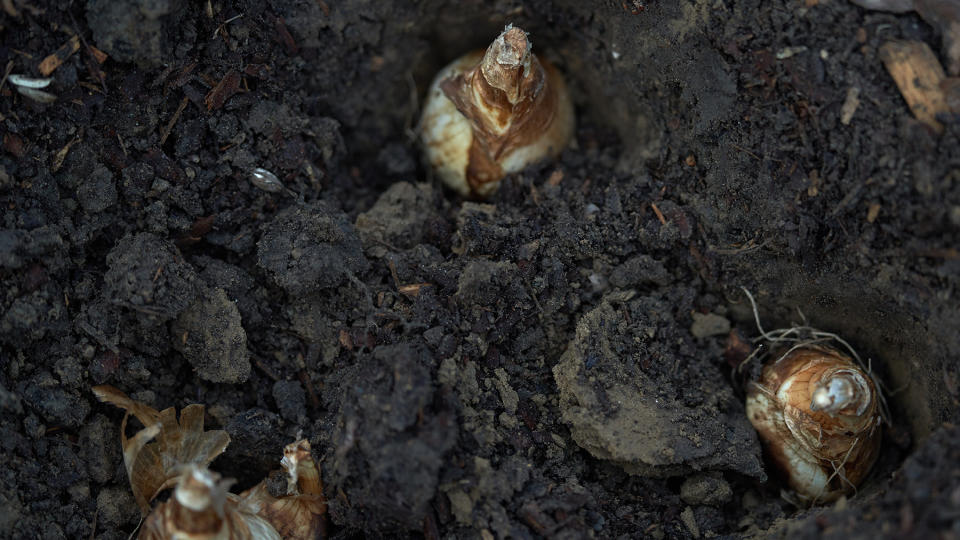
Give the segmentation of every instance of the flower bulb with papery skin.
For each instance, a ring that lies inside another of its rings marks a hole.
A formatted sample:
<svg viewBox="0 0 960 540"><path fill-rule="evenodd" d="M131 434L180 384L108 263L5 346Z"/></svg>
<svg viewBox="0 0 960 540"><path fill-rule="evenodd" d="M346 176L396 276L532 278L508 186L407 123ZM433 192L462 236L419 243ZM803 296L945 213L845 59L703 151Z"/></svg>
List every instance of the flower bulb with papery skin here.
<svg viewBox="0 0 960 540"><path fill-rule="evenodd" d="M269 522L259 515L242 500L227 491L233 480L221 481L219 475L197 465L188 465L180 477L172 497L157 506L143 522L138 538L144 540L280 540L281 537Z"/></svg>
<svg viewBox="0 0 960 540"><path fill-rule="evenodd" d="M760 379L748 385L746 411L749 419L757 431L772 461L799 499L809 504L829 502L852 493L866 476L879 454L881 417L878 392L869 374L843 353L824 346L810 345L800 347L780 356L764 367Z"/></svg>
<svg viewBox="0 0 960 540"><path fill-rule="evenodd" d="M486 51L473 51L454 61L439 72L430 87L421 119L420 130L427 160L443 182L463 196L486 197L495 191L506 174L517 172L534 163L558 155L568 144L574 129L573 108L562 76L550 63L535 56L525 32L509 24Z"/></svg>

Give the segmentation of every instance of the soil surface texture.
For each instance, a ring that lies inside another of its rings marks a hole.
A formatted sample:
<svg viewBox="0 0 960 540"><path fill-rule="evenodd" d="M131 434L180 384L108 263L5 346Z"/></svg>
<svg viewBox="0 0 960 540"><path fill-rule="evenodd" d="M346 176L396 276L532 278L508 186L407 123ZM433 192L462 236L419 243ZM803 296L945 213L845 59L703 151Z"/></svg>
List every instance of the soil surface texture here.
<svg viewBox="0 0 960 540"><path fill-rule="evenodd" d="M805 538L960 538L960 118L944 114L940 133L915 118L882 61L881 46L892 40L924 41L947 67L946 26L932 26L917 13L872 11L844 0L64 0L1 0L0 26L0 349L0 537L127 539L142 520L122 463L119 409L98 402L90 387L107 383L158 409L204 403L208 429L226 429L232 442L210 468L247 490L278 469L283 447L303 433L322 471L331 538L694 538L717 535ZM764 330L804 323L844 337L883 382L890 411L879 462L855 496L826 506L798 508L781 496L782 486L744 412L744 382L732 366L759 330L743 287L754 295ZM576 105L576 139L559 158L507 177L491 199L466 201L441 185L423 163L417 139L419 108L433 75L451 59L490 42L509 22L529 32L534 49L563 71ZM53 80L42 89L24 89L12 75Z"/></svg>

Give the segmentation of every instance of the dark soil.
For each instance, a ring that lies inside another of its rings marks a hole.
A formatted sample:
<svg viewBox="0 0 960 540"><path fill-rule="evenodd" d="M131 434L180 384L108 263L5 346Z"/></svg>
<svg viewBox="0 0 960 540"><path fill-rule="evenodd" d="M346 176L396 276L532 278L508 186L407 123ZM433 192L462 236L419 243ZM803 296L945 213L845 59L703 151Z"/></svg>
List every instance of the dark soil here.
<svg viewBox="0 0 960 540"><path fill-rule="evenodd" d="M0 471L0 536L15 538L127 538L140 520L121 460L119 410L96 402L90 386L108 383L157 408L206 403L209 425L228 430L233 442L211 467L247 489L277 468L283 446L303 431L322 467L333 537L692 537L712 534L847 538L960 536L960 366L960 122L947 118L939 136L913 118L876 52L887 39L921 39L940 52L940 36L917 16L868 12L843 0L525 1L116 0L8 1L19 13L1 19L0 69L36 77L40 61L78 33L84 43L52 75L53 104L35 103L5 83L0 91L0 438L6 466ZM798 511L784 500L743 411L743 395L723 355L729 324L751 337L757 330L740 286L755 293L767 328L801 321L837 333L854 345L886 382L893 414L879 466L856 497L829 507ZM433 73L461 53L491 41L508 21L530 32L534 46L564 70L577 103L577 142L557 160L509 178L489 202L462 201L441 187L421 165L415 137L418 104ZM853 86L862 101L848 126L840 122L840 107ZM275 174L283 185L250 178L258 166ZM109 55L101 64L87 44Z"/></svg>

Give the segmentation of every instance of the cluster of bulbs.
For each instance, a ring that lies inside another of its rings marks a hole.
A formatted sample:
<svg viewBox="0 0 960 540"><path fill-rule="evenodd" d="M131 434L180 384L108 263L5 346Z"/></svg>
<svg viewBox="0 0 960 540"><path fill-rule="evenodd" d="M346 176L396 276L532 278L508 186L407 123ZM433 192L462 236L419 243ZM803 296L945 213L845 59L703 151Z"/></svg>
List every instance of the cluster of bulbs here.
<svg viewBox="0 0 960 540"><path fill-rule="evenodd" d="M420 125L426 159L443 182L462 196L485 198L495 191L506 174L519 171L533 163L557 156L568 144L574 129L573 107L562 76L550 63L533 54L526 32L509 25L485 51L470 52L439 71L429 90ZM821 344L798 346L771 357L758 381L749 383L745 408L772 461L797 497L806 503L828 502L854 492L875 462L879 453L881 416L877 390L871 376L845 354Z"/></svg>
<svg viewBox="0 0 960 540"><path fill-rule="evenodd" d="M288 479L287 495L276 497L268 492L265 481L238 495L228 492L230 482L206 468L230 443L225 431L203 431L204 406L192 404L181 411L179 422L173 407L159 412L107 385L93 388L98 398L126 410L121 429L124 460L133 494L144 515L140 538L231 539L324 538L326 506L320 476L306 439L285 446L281 463ZM526 32L509 25L486 50L469 53L442 69L431 85L420 125L426 158L443 182L462 196L485 197L493 193L504 176L558 154L568 145L575 125L572 104L561 74L549 63L533 54ZM870 375L848 356L823 344L801 344L775 355L766 364L759 379L747 384L746 413L788 486L805 503L828 502L855 491L878 457L882 417L878 390ZM131 414L146 427L131 438L126 438L126 424ZM169 487L174 491L169 499L152 508L152 500Z"/></svg>

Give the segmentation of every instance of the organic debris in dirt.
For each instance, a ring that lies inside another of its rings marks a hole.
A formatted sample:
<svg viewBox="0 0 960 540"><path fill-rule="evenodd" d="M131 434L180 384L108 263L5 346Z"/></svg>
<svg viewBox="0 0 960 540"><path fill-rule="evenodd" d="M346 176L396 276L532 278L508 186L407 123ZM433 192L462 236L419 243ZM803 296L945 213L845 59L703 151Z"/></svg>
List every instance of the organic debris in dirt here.
<svg viewBox="0 0 960 540"><path fill-rule="evenodd" d="M955 0L851 0L856 4L869 9L884 10L899 13L916 10L925 21L936 29L942 35L944 53L948 60L948 71L953 76L960 76L960 4Z"/></svg>
<svg viewBox="0 0 960 540"><path fill-rule="evenodd" d="M950 110L941 86L945 78L944 71L936 57L925 43L913 41L890 41L880 48L880 56L914 115L938 133L943 132L944 127L938 120L938 116L948 114Z"/></svg>
<svg viewBox="0 0 960 540"><path fill-rule="evenodd" d="M52 73L68 58L80 48L80 41L79 36L74 36L54 52L48 56L39 64L38 69L43 76L48 76Z"/></svg>
<svg viewBox="0 0 960 540"><path fill-rule="evenodd" d="M139 538L162 539L187 535L191 538L261 539L307 540L326 537L326 506L320 472L313 458L309 441L302 439L285 446L281 463L287 477L286 494L272 496L266 479L238 496L228 492L232 480L221 481L219 475L208 470L207 466L225 450L230 441L229 435L223 430L203 431L205 407L196 403L181 409L179 423L172 407L159 412L146 404L133 400L112 386L102 385L92 388L97 398L126 410L121 426L121 442L130 485L142 513L146 516ZM147 426L131 438L126 437L126 425L131 414ZM160 492L175 486L173 496L150 511L150 503Z"/></svg>
<svg viewBox="0 0 960 540"><path fill-rule="evenodd" d="M193 540L280 540L278 533L265 519L258 515L248 502L228 492L233 480L221 480L219 475L196 465L185 466L171 498L159 505L144 521L139 537L144 540L165 540L175 538L189 538Z"/></svg>
<svg viewBox="0 0 960 540"><path fill-rule="evenodd" d="M208 110L213 110L221 108L229 98L240 91L241 74L231 68L210 91L206 96L204 100Z"/></svg>
<svg viewBox="0 0 960 540"><path fill-rule="evenodd" d="M158 411L143 403L133 400L119 390L109 385L93 387L93 392L100 400L114 405L127 411L121 423L121 442L130 485L138 504L145 516L149 511L151 501L162 491L172 486L181 480L183 466L190 465L205 467L225 450L230 441L229 435L223 430L204 431L204 406L197 404L189 405L181 410L179 422L173 407ZM146 427L131 438L127 438L126 429L130 415L134 416ZM148 442L155 437L156 442Z"/></svg>
<svg viewBox="0 0 960 540"><path fill-rule="evenodd" d="M310 443L303 439L285 446L281 464L287 476L287 490L285 495L276 498L270 494L265 480L241 496L258 514L262 516L274 527L281 537L287 540L308 540L326 537L326 502L319 470L312 456Z"/></svg>

